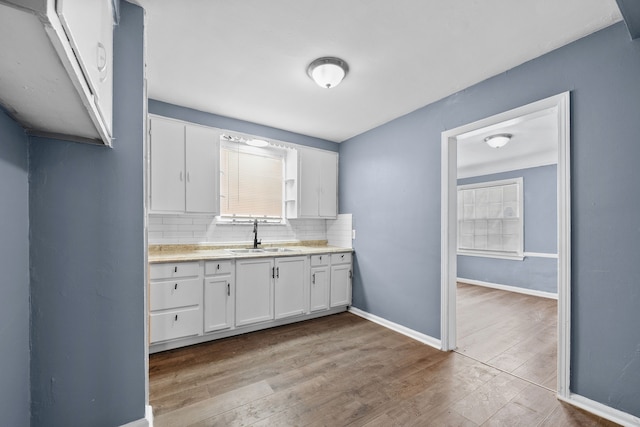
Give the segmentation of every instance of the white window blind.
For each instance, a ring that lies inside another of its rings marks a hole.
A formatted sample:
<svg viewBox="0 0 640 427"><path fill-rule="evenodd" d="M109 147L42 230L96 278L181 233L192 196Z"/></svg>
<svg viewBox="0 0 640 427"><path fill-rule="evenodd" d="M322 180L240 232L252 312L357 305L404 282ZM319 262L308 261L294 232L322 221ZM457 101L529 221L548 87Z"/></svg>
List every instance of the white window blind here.
<svg viewBox="0 0 640 427"><path fill-rule="evenodd" d="M523 179L519 178L458 186L458 254L473 255L507 258L522 259L523 255Z"/></svg>
<svg viewBox="0 0 640 427"><path fill-rule="evenodd" d="M253 217L282 218L283 202L283 180L284 158L280 150L269 148L260 148L244 146L239 143L222 142L221 147L220 163L221 175L220 201L221 217Z"/></svg>

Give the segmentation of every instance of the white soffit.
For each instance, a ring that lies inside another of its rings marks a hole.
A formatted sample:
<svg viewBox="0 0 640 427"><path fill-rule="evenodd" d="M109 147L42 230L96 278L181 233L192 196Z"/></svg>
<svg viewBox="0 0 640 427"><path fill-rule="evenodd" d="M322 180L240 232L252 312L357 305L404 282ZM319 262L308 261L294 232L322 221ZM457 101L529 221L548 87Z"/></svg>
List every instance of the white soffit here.
<svg viewBox="0 0 640 427"><path fill-rule="evenodd" d="M438 2L419 0L269 0L224 1L220 0L139 0L147 11L148 59L148 86L150 98L200 110L339 142L359 134L622 20L615 0L547 0L529 1L495 0L478 1L454 0ZM309 79L305 70L311 61L321 56L337 56L347 61L350 68L348 76L338 87L329 90L320 88Z"/></svg>

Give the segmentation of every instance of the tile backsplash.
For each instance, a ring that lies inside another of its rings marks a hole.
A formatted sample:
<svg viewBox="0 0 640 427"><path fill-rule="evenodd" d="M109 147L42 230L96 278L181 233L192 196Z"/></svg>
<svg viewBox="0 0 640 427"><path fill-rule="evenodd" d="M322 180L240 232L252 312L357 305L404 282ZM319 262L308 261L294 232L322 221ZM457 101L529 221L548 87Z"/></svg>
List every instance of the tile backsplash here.
<svg viewBox="0 0 640 427"><path fill-rule="evenodd" d="M214 215L189 215L149 214L148 225L148 244L186 244L209 243L241 243L253 241L253 226L249 224L238 224L218 223ZM293 219L287 221L287 224L260 224L258 236L264 243L275 243L283 241L321 240L327 240L327 221L334 220L312 219Z"/></svg>
<svg viewBox="0 0 640 427"><path fill-rule="evenodd" d="M352 214L339 214L335 220L326 220L327 235L328 245L351 248L353 247L352 235L353 223Z"/></svg>

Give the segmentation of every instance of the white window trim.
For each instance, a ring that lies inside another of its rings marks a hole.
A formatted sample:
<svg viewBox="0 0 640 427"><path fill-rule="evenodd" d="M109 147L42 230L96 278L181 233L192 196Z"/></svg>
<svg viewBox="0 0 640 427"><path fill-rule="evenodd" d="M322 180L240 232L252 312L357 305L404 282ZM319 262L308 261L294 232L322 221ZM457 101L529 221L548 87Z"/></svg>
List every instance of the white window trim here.
<svg viewBox="0 0 640 427"><path fill-rule="evenodd" d="M519 192L518 197L519 223L520 240L517 252L507 251L496 251L477 249L459 249L459 245L460 233L458 233L458 241L456 242L457 254L459 255L501 259L516 260L522 261L524 258L524 190L523 177L519 177L501 180L489 181L469 184L457 185L457 191L469 189L493 187L516 184Z"/></svg>

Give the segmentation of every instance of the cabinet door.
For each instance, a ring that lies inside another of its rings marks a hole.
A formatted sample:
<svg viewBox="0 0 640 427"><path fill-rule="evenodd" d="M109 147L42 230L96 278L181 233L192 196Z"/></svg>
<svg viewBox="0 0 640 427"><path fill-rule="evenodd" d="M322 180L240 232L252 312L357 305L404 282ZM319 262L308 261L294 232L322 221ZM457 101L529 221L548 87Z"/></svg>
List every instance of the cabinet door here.
<svg viewBox="0 0 640 427"><path fill-rule="evenodd" d="M232 304L232 297L231 296L232 288L229 275L225 277L218 277L209 279L205 279L204 298L204 330L207 332L231 328L232 324L232 318L231 314Z"/></svg>
<svg viewBox="0 0 640 427"><path fill-rule="evenodd" d="M299 177L299 208L301 217L318 217L318 212L319 183L320 163L315 159L316 154L316 150L302 149L299 149L300 164Z"/></svg>
<svg viewBox="0 0 640 427"><path fill-rule="evenodd" d="M246 325L271 320L274 318L273 309L273 259L267 259L244 260L236 262L236 307L235 305L236 326Z"/></svg>
<svg viewBox="0 0 640 427"><path fill-rule="evenodd" d="M330 218L335 218L337 214L337 153L330 152L322 150L304 149L300 149L300 166L299 177L300 183L299 196L300 216L317 218L319 217Z"/></svg>
<svg viewBox="0 0 640 427"><path fill-rule="evenodd" d="M325 310L329 308L329 266L323 266L321 267L313 267L311 270L310 299L310 311L312 312L321 310Z"/></svg>
<svg viewBox="0 0 640 427"><path fill-rule="evenodd" d="M186 212L212 213L217 214L219 210L219 138L220 134L215 129L192 125L186 125Z"/></svg>
<svg viewBox="0 0 640 427"><path fill-rule="evenodd" d="M330 152L320 152L317 156L317 163L320 165L318 183L319 188L318 203L318 216L328 218L335 218L337 215L337 154Z"/></svg>
<svg viewBox="0 0 640 427"><path fill-rule="evenodd" d="M184 156L184 125L177 122L153 118L150 123L151 129L151 146L150 150L151 166L151 211L185 211Z"/></svg>
<svg viewBox="0 0 640 427"><path fill-rule="evenodd" d="M307 308L305 302L305 275L306 257L288 257L275 259L276 276L275 281L275 318L278 319L302 314L306 312Z"/></svg>
<svg viewBox="0 0 640 427"><path fill-rule="evenodd" d="M352 273L350 264L345 264L341 265L336 265L331 267L330 302L331 307L342 306L351 304L351 281Z"/></svg>
<svg viewBox="0 0 640 427"><path fill-rule="evenodd" d="M112 0L56 0L56 10L72 48L94 97L94 102L102 118L108 133L112 136L112 112L113 84L112 80L113 70L112 62L113 54L113 21Z"/></svg>

